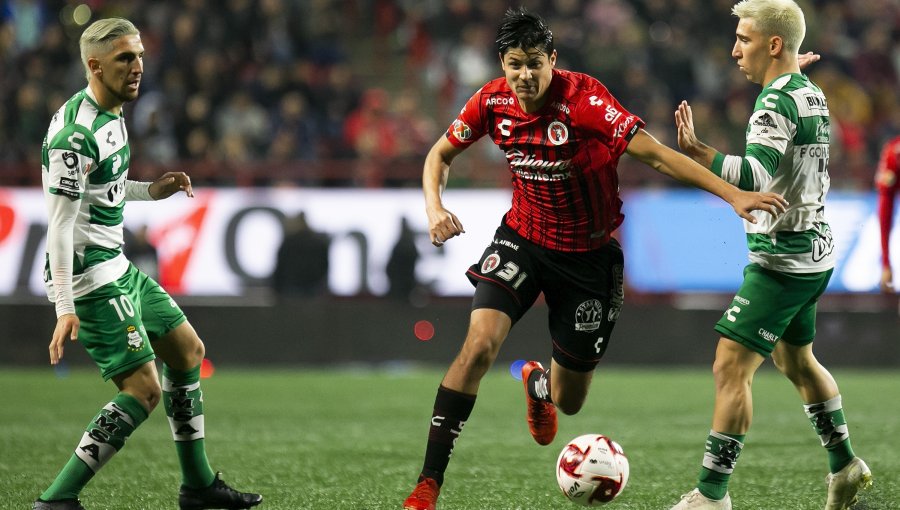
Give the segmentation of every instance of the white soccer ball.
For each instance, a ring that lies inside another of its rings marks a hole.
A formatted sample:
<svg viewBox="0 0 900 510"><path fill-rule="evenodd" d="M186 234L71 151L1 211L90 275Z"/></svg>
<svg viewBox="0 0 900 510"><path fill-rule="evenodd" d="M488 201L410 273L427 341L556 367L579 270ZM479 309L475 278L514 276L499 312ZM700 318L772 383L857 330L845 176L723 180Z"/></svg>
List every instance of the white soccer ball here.
<svg viewBox="0 0 900 510"><path fill-rule="evenodd" d="M620 445L606 436L599 434L586 434L571 440L562 450L557 461L556 474L559 487L568 499L583 506L599 506L610 502L624 490L629 477L629 462Z"/></svg>

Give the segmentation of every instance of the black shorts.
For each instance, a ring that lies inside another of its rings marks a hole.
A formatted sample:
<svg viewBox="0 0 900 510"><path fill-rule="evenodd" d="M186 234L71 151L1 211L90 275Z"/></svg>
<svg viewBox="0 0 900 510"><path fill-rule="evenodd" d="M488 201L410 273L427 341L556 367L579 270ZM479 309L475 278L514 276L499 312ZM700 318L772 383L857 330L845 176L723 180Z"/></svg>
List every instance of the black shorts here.
<svg viewBox="0 0 900 510"><path fill-rule="evenodd" d="M478 263L471 266L466 274L476 288L472 309L487 308L507 313L515 324L534 303L542 291L549 308L549 330L553 346L553 359L563 367L580 372L592 371L602 357L609 343L612 330L619 316L624 299L623 276L624 259L621 247L615 239L596 250L585 252L564 252L543 248L525 239L505 224L498 227L493 241L482 255Z"/></svg>

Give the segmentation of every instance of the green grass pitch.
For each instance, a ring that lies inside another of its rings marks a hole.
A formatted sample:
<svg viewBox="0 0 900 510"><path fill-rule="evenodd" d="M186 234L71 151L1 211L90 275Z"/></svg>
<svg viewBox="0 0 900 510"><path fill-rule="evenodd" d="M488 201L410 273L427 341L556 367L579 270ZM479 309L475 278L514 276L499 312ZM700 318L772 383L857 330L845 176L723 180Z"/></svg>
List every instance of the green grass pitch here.
<svg viewBox="0 0 900 510"><path fill-rule="evenodd" d="M220 366L214 377L203 381L206 416L207 446L211 462L234 487L264 493L263 509L397 509L412 487L421 464L433 397L443 369L416 368L399 370L250 370ZM552 445L542 448L532 441L525 423L521 384L501 365L484 379L474 412L458 442L447 475L438 509L575 509L556 488L553 464L566 440L588 432L605 433L621 443L631 462L631 479L624 493L608 507L619 509L666 509L694 485L711 415L712 379L707 369L608 368L600 365L585 409L578 416L560 416L560 432ZM77 370L60 379L50 369L5 369L0 372L0 438L0 508L23 509L46 487L70 455L88 420L112 395L114 387L89 370ZM768 365L757 376L754 384L755 420L730 488L736 509L820 509L824 507L826 458L791 385ZM841 386L855 450L872 468L876 484L863 494L859 510L900 509L900 414L898 410L900 379L896 371L833 370ZM164 412L161 405L81 495L87 509L176 509L180 475Z"/></svg>

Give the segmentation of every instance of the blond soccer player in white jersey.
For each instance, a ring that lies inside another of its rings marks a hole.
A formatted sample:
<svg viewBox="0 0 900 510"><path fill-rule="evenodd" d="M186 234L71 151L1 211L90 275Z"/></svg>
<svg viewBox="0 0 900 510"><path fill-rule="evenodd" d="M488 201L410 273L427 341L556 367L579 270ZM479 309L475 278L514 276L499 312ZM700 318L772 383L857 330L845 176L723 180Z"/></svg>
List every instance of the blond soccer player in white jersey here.
<svg viewBox="0 0 900 510"><path fill-rule="evenodd" d="M871 474L865 463L854 454L837 384L813 354L817 302L827 285L834 269L833 238L825 216L825 198L829 188L828 161L830 134L828 105L822 92L800 69L818 58L815 54L797 55L806 30L803 12L793 0L744 0L735 5L732 12L739 19L732 56L750 81L763 86L747 128L745 155L724 155L696 139L690 105L683 101L675 113L679 146L686 154L740 189L780 193L789 203L787 211L776 217L758 215L756 223L745 222L751 264L745 268L743 284L715 328L720 334L714 365L715 401L712 421L697 487L685 495L672 509L732 509L728 483L742 449L752 416L751 386L754 373L769 355L801 395L806 413L827 452L829 467L826 510L849 509L857 500L857 492L871 483ZM770 508L783 508L785 503L771 500Z"/></svg>
<svg viewBox="0 0 900 510"><path fill-rule="evenodd" d="M78 340L96 363L104 380L113 380L119 393L92 418L75 450L54 481L33 504L35 510L83 510L78 497L82 489L162 400L168 417L182 471L182 483L178 498L180 509L236 509L257 506L263 499L257 494L239 492L226 485L209 466L204 445L204 417L198 370L204 355L204 345L176 303L156 282L133 266L122 253L124 207L129 200L161 200L181 191L193 197L190 180L184 172L169 172L150 184L127 179L131 155L121 106L137 98L143 71L144 48L138 30L127 20L113 17L92 23L80 37L80 50L89 85L74 95L53 116L42 150L42 180L48 215L47 262L45 277L49 299L56 304L57 322L49 347L51 365L62 359L66 342ZM158 355L163 361L162 386L154 360ZM119 501L116 508L134 508L135 502Z"/></svg>

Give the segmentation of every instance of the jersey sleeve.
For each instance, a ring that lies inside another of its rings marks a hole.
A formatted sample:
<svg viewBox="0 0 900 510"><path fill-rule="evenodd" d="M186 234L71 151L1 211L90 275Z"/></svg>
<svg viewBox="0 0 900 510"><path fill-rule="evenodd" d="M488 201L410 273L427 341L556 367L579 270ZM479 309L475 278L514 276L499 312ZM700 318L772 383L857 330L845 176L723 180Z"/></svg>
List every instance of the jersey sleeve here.
<svg viewBox="0 0 900 510"><path fill-rule="evenodd" d="M77 125L68 125L59 130L52 139L48 141L45 164L48 173L47 186L47 191L52 194L63 195L75 199L80 199L84 193L87 176L96 163L98 152L97 144L92 134L86 129Z"/></svg>
<svg viewBox="0 0 900 510"><path fill-rule="evenodd" d="M725 180L743 190L759 191L772 179L794 135L798 120L797 108L792 98L784 92L773 89L766 89L758 98L747 128L745 156L737 156L717 154L712 165L712 171Z"/></svg>
<svg viewBox="0 0 900 510"><path fill-rule="evenodd" d="M624 108L608 90L599 83L595 87L581 95L576 104L573 116L573 124L587 133L594 136L602 143L608 147L613 155L618 156L624 153L630 140L644 125L644 121Z"/></svg>
<svg viewBox="0 0 900 510"><path fill-rule="evenodd" d="M483 87L473 95L462 109L457 117L450 126L445 134L448 140L455 146L459 148L466 148L483 136L486 132L483 119L486 117L482 110L483 104L481 100Z"/></svg>
<svg viewBox="0 0 900 510"><path fill-rule="evenodd" d="M47 197L48 218L47 249L49 272L48 278L52 281L55 294L52 299L55 303L57 317L62 315L75 313L73 289L73 279L74 261L72 255L74 251L73 233L75 220L79 207L77 201L67 199L65 194L55 194Z"/></svg>

